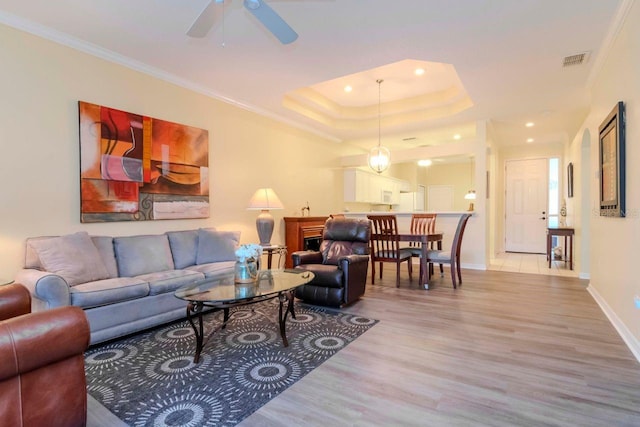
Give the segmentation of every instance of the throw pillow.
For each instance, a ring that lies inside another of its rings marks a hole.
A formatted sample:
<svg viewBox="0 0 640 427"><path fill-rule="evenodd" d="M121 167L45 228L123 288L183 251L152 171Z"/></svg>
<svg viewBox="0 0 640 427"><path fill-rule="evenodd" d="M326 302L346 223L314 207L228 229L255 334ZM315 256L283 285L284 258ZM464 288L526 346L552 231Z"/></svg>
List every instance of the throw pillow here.
<svg viewBox="0 0 640 427"><path fill-rule="evenodd" d="M197 260L198 238L198 229L193 230L179 231L171 231L166 233L169 239L174 262L176 269L182 269L196 264ZM215 228L207 228L208 230L215 231Z"/></svg>
<svg viewBox="0 0 640 427"><path fill-rule="evenodd" d="M235 261L235 251L239 245L240 231L215 231L204 229L199 229L198 234L198 247L196 264L202 264L225 261Z"/></svg>
<svg viewBox="0 0 640 427"><path fill-rule="evenodd" d="M145 274L172 270L175 268L167 234L161 235L142 235L118 237L114 237L114 248L120 277L133 277Z"/></svg>
<svg viewBox="0 0 640 427"><path fill-rule="evenodd" d="M46 271L60 275L71 286L98 280L108 279L110 276L96 247L87 232L79 232L72 234L48 239L34 240L29 242L39 257L42 268Z"/></svg>

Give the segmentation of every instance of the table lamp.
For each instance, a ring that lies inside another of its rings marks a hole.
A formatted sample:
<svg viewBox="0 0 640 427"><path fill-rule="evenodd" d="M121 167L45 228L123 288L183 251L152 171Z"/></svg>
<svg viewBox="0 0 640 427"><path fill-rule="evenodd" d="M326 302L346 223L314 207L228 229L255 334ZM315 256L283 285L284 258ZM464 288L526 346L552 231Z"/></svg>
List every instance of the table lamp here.
<svg viewBox="0 0 640 427"><path fill-rule="evenodd" d="M257 231L261 246L270 246L270 241L274 227L274 219L268 210L279 209L284 209L283 205L275 193L272 188L261 188L256 191L250 200L247 210L261 210L261 211L256 220Z"/></svg>

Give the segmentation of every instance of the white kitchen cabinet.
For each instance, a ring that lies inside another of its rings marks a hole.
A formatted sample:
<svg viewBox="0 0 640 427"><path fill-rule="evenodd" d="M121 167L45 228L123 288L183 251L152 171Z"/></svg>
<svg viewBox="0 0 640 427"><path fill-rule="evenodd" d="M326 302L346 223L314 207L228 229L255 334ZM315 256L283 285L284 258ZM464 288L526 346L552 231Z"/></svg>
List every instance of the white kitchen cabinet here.
<svg viewBox="0 0 640 427"><path fill-rule="evenodd" d="M370 183L369 174L363 171L355 169L349 169L344 171L344 202L359 202L370 203L371 198L370 193Z"/></svg>
<svg viewBox="0 0 640 427"><path fill-rule="evenodd" d="M403 180L379 175L358 169L346 169L344 172L344 201L375 204L383 204L396 205L400 203L400 192L403 187Z"/></svg>

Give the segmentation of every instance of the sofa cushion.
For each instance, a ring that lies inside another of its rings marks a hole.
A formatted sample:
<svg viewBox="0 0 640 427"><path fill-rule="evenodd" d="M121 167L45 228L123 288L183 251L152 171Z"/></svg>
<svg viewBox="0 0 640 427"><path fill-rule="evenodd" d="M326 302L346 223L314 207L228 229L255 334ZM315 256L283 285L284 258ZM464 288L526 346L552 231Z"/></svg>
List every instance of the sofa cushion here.
<svg viewBox="0 0 640 427"><path fill-rule="evenodd" d="M196 264L197 251L198 245L198 230L187 230L185 231L174 231L166 233L168 237L174 262L175 268L180 269Z"/></svg>
<svg viewBox="0 0 640 427"><path fill-rule="evenodd" d="M206 278L208 278L219 272L228 271L232 273L234 269L235 261L224 261L222 262L210 263L191 266L187 268L187 270L200 272L204 274Z"/></svg>
<svg viewBox="0 0 640 427"><path fill-rule="evenodd" d="M185 285L204 279L204 274L199 272L187 270L169 270L167 271L146 274L136 277L137 279L145 281L149 283L149 295L156 295L169 292L172 292Z"/></svg>
<svg viewBox="0 0 640 427"><path fill-rule="evenodd" d="M71 304L83 308L89 308L111 304L133 299L144 297L149 294L149 283L136 278L123 277L117 278L90 282L75 286L71 290Z"/></svg>
<svg viewBox="0 0 640 427"><path fill-rule="evenodd" d="M86 231L72 234L44 239L32 239L29 243L37 254L42 268L46 271L57 274L65 279L70 286L110 278L109 274L96 247Z"/></svg>
<svg viewBox="0 0 640 427"><path fill-rule="evenodd" d="M91 236L92 241L96 247L107 270L110 278L114 278L118 277L118 273L117 264L115 258L113 243L113 237L109 236Z"/></svg>
<svg viewBox="0 0 640 427"><path fill-rule="evenodd" d="M114 237L114 246L119 273L120 277L133 277L149 273L164 271L174 269L174 264L168 238L166 234L160 235L144 235L121 237Z"/></svg>
<svg viewBox="0 0 640 427"><path fill-rule="evenodd" d="M203 264L224 261L235 261L235 251L238 247L240 236L240 231L215 231L202 228L198 230L198 246L196 264Z"/></svg>

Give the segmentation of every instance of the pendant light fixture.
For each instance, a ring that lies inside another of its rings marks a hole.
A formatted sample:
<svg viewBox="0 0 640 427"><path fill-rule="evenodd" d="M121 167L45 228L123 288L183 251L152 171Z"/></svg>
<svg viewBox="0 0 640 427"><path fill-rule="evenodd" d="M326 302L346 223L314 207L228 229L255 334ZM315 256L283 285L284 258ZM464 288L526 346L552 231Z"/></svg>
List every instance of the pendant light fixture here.
<svg viewBox="0 0 640 427"><path fill-rule="evenodd" d="M378 173L381 173L389 167L390 163L390 154L389 150L381 145L381 87L382 79L375 80L377 81L379 88L378 119L378 145L370 150L368 158L368 164L371 169Z"/></svg>
<svg viewBox="0 0 640 427"><path fill-rule="evenodd" d="M472 170L473 166L472 158L470 156L470 169L469 167L470 173L469 171L470 177L470 185L471 189L464 195L465 200L470 200L470 204L468 210L469 211L473 211L474 209L474 205L473 200L477 199L476 198L476 193L474 189L473 191L473 174Z"/></svg>

